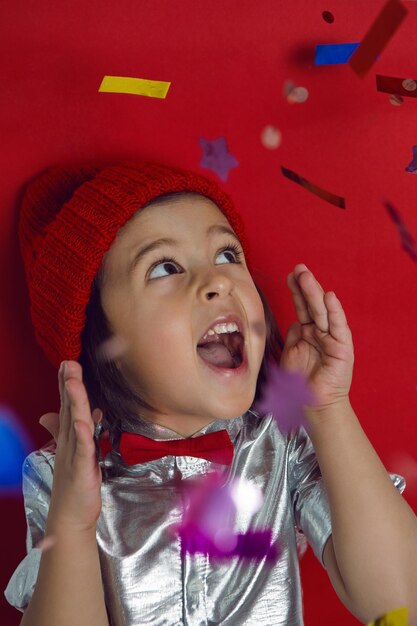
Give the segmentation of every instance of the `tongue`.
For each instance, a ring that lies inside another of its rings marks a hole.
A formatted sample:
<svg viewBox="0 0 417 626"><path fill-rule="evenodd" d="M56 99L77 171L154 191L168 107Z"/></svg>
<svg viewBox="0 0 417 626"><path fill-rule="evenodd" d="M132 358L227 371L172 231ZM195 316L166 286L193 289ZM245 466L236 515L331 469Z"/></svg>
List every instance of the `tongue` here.
<svg viewBox="0 0 417 626"><path fill-rule="evenodd" d="M206 361L219 367L228 368L234 368L235 366L233 359L231 354L226 346L220 343L211 342L201 346L197 347L198 354Z"/></svg>

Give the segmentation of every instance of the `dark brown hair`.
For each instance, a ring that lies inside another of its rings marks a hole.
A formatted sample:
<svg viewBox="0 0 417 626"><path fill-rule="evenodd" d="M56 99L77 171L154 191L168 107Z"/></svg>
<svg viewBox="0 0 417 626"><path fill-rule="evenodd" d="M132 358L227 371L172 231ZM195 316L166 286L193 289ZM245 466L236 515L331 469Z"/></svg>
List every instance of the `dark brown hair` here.
<svg viewBox="0 0 417 626"><path fill-rule="evenodd" d="M86 323L81 337L82 351L78 360L83 370L83 379L87 392L92 410L97 407L103 411L103 422L112 435L120 431L121 422L134 424L136 415L144 408L153 411L157 410L147 403L137 392L133 390L117 367L114 361L97 357L99 345L113 336L101 303L100 292L100 287L103 276L103 264L93 281L90 299L86 311ZM266 341L264 354L257 380L254 402L259 399L262 387L266 380L267 368L269 362L273 361L279 365L284 343L271 309L264 294L259 286L254 283L263 304L265 316L266 330ZM170 194L151 201L147 206L154 204L163 199L167 199L180 194Z"/></svg>

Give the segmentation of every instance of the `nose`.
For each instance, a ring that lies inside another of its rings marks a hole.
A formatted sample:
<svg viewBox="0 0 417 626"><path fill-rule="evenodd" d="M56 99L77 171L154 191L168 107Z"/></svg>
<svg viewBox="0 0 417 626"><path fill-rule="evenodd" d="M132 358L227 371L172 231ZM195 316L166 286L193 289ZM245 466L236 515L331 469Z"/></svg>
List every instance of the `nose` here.
<svg viewBox="0 0 417 626"><path fill-rule="evenodd" d="M200 296L205 299L211 299L217 295L220 296L227 296L233 291L234 287L233 280L224 273L220 268L212 268L201 281L199 292Z"/></svg>

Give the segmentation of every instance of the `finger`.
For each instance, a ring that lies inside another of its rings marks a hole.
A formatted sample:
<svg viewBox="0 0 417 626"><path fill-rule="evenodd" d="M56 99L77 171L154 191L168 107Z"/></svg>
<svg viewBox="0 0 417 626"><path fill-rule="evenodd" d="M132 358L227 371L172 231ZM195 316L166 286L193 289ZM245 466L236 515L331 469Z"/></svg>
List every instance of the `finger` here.
<svg viewBox="0 0 417 626"><path fill-rule="evenodd" d="M65 387L69 398L71 418L72 423L79 421L86 423L93 435L94 428L89 401L85 387L81 380L70 378L65 383Z"/></svg>
<svg viewBox="0 0 417 626"><path fill-rule="evenodd" d="M328 311L329 325L331 335L337 340L344 344L353 346L352 339L352 334L347 322L347 319L341 303L334 292L327 292L325 295L325 303Z"/></svg>
<svg viewBox="0 0 417 626"><path fill-rule="evenodd" d="M96 451L93 439L86 423L80 420L76 420L73 425L73 428L76 438L72 462L76 464L80 463L83 464L90 464L93 460L96 464Z"/></svg>
<svg viewBox="0 0 417 626"><path fill-rule="evenodd" d="M63 396L64 400L63 405L63 433L66 442L71 438L74 444L74 434L72 426L71 412L70 407L70 402L65 382L73 378L82 381L82 373L81 366L75 361L66 361L61 373L62 381Z"/></svg>
<svg viewBox="0 0 417 626"><path fill-rule="evenodd" d="M305 324L309 323L313 321L313 319L308 308L308 304L298 283L294 275L294 272L291 272L287 277L287 284L292 294L293 299L298 319L301 324Z"/></svg>
<svg viewBox="0 0 417 626"><path fill-rule="evenodd" d="M304 264L300 264L295 267L294 274L299 286L306 301L310 314L318 328L322 331L328 333L329 329L328 314L327 309L324 303L324 290L315 278L311 271L307 269Z"/></svg>

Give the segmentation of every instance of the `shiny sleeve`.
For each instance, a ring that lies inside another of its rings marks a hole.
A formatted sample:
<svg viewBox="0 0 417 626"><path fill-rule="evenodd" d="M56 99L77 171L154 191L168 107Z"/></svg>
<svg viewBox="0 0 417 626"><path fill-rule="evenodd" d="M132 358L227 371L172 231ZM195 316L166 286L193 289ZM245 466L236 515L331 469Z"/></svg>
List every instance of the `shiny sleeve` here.
<svg viewBox="0 0 417 626"><path fill-rule="evenodd" d="M323 554L326 543L332 533L330 509L325 486L321 474L313 445L305 429L301 427L290 435L288 445L288 458L287 456L289 485L295 521L296 531L303 534L312 548L316 556L324 568ZM406 484L405 479L400 475L389 473L391 480L400 493L404 491Z"/></svg>
<svg viewBox="0 0 417 626"><path fill-rule="evenodd" d="M24 507L27 525L26 544L27 555L20 563L14 572L4 592L7 601L14 607L23 612L29 603L32 596L37 578L40 563L41 551L33 547L43 538L49 509L53 476L53 463L54 457L51 453L54 449L55 444L51 443L40 450L31 453L25 458L22 468L22 488L24 500Z"/></svg>

